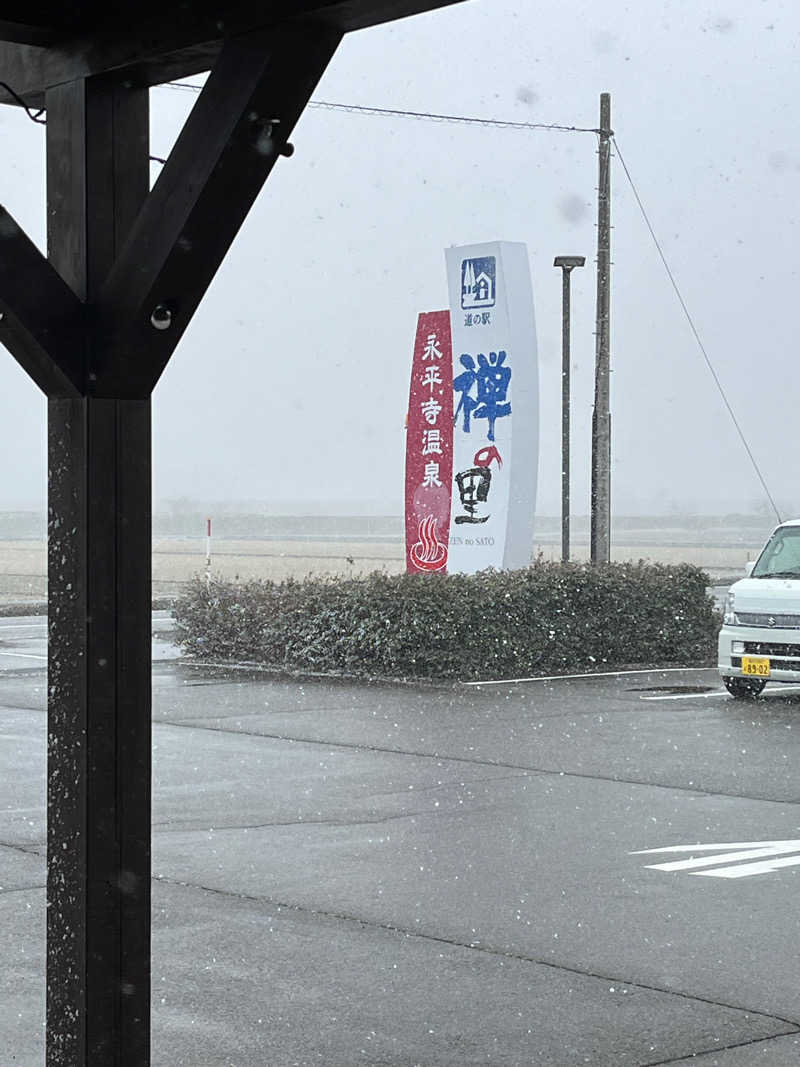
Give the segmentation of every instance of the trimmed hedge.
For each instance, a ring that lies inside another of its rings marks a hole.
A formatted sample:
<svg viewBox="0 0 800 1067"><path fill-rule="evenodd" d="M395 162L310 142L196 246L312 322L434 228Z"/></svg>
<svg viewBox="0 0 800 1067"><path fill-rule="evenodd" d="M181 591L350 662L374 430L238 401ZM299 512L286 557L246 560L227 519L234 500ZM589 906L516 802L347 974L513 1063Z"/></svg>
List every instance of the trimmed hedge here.
<svg viewBox="0 0 800 1067"><path fill-rule="evenodd" d="M372 575L363 579L317 578L279 583L267 581L236 582L196 579L174 607L178 641L189 655L203 659L253 662L282 670L410 679L471 680L611 669L632 665L677 663L695 665L713 662L720 618L707 591L708 576L690 565L612 564L600 567L539 561L520 571L486 571L473 575Z"/></svg>

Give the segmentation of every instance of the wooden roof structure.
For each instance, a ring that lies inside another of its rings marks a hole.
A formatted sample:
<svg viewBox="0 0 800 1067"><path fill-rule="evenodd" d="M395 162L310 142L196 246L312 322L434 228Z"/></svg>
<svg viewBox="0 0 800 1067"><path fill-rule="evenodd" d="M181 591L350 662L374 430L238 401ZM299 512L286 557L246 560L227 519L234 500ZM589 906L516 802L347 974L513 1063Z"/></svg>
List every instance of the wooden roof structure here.
<svg viewBox="0 0 800 1067"><path fill-rule="evenodd" d="M341 34L449 5L460 0L250 0L211 2L207 0L140 0L135 4L100 2L96 0L45 0L41 2L4 0L0 6L0 80L5 81L32 106L42 107L46 88L60 82L112 72L125 72L125 77L141 87L159 84L212 69L226 39L303 22L336 31ZM0 102L14 102L7 93L0 96Z"/></svg>
<svg viewBox="0 0 800 1067"><path fill-rule="evenodd" d="M0 341L48 396L48 856L46 1060L49 1067L147 1067L150 1061L151 609L151 392L276 161L291 154L287 140L344 33L457 2L449 0L139 0L135 5L91 0L0 0L0 103L45 110L47 156L47 257L42 254L6 210L0 206ZM210 75L152 189L149 180L149 86L210 70Z"/></svg>

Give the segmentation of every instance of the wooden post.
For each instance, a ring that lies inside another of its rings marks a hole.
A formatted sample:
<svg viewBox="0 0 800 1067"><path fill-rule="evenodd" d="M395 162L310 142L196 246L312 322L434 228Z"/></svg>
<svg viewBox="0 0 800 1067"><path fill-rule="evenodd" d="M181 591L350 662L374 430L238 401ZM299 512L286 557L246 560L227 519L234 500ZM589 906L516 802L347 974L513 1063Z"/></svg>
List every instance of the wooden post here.
<svg viewBox="0 0 800 1067"><path fill-rule="evenodd" d="M49 637L47 1001L47 1067L140 1067L149 1063L150 955L151 574L150 397L92 397L93 368L104 356L93 348L91 334L82 353L90 395L49 397ZM83 302L95 299L148 192L148 90L133 90L111 76L67 83L47 92L48 259Z"/></svg>
<svg viewBox="0 0 800 1067"><path fill-rule="evenodd" d="M610 559L611 529L611 488L610 343L611 233L611 194L610 190L611 128L611 95L603 92L600 100L598 211L595 397L592 426L591 544L590 551L592 563L607 563Z"/></svg>

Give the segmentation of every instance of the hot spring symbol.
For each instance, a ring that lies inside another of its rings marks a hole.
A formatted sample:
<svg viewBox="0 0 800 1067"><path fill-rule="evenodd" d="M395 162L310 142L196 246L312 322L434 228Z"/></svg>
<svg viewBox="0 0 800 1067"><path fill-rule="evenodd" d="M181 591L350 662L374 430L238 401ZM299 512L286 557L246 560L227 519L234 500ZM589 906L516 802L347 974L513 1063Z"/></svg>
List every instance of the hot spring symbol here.
<svg viewBox="0 0 800 1067"><path fill-rule="evenodd" d="M412 546L410 555L415 566L424 571L435 571L445 567L448 553L447 546L439 541L437 533L437 518L433 515L428 515L419 522L418 531L419 540Z"/></svg>

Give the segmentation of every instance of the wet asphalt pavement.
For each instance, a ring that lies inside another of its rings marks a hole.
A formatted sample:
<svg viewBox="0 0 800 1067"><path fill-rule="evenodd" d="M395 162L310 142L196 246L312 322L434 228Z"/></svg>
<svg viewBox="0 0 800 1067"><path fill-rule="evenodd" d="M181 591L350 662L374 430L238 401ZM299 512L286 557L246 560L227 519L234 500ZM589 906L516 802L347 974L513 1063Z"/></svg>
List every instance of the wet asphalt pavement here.
<svg viewBox="0 0 800 1067"><path fill-rule="evenodd" d="M162 632L154 666L154 852L153 1063L165 1067L355 1067L465 1067L469 1065L656 1065L795 1065L800 1057L800 690L767 689L764 700L739 703L723 692L714 671L657 672L449 689L277 681L240 671L222 672L182 664ZM43 621L0 620L0 1046L3 1064L43 1064L45 677Z"/></svg>

